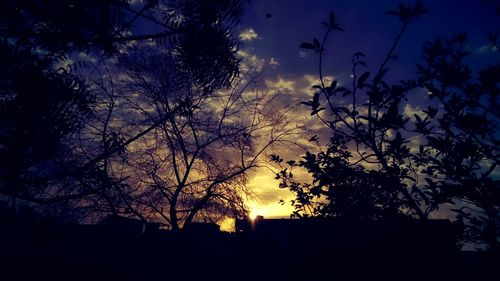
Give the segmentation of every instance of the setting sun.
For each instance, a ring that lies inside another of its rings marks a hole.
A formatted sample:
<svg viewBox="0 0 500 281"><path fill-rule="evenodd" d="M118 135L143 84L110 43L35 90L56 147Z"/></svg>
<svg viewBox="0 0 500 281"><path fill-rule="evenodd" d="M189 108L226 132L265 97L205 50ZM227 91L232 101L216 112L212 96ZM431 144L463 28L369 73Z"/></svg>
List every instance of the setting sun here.
<svg viewBox="0 0 500 281"><path fill-rule="evenodd" d="M261 215L258 211L254 210L250 211L248 215L251 220L254 221L257 217L257 216Z"/></svg>
<svg viewBox="0 0 500 281"><path fill-rule="evenodd" d="M279 201L281 199L288 203L293 197L293 193L287 190L277 188L279 182L274 179L274 174L266 170L263 170L251 175L249 185L251 189L255 194L255 197L251 198L246 198L245 204L249 211L249 217L253 220L260 215L266 218L282 218L289 217L293 211L293 207L289 204L280 204Z"/></svg>

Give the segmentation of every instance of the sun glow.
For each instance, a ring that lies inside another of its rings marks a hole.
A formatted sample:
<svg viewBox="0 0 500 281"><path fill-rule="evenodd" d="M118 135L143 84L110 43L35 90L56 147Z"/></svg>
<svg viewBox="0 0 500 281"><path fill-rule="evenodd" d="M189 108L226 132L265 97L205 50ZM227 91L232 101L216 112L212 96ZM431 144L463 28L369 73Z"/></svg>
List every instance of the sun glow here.
<svg viewBox="0 0 500 281"><path fill-rule="evenodd" d="M263 202L254 200L246 201L246 204L250 211L249 210L248 216L252 221L259 216L263 216L265 218L288 218L293 211L293 208L289 204L283 205L276 202Z"/></svg>
<svg viewBox="0 0 500 281"><path fill-rule="evenodd" d="M246 207L249 211L248 215L251 220L255 220L256 216L262 216L265 218L288 218L293 211L293 207L289 204L280 204L278 200L282 199L287 202L294 198L294 195L288 190L278 188L279 182L274 179L275 175L266 171L260 171L250 176L249 186L255 195L253 198L246 198L245 203Z"/></svg>
<svg viewBox="0 0 500 281"><path fill-rule="evenodd" d="M251 220L254 221L257 217L258 216L260 215L257 211L253 210L251 211L250 211L248 215Z"/></svg>

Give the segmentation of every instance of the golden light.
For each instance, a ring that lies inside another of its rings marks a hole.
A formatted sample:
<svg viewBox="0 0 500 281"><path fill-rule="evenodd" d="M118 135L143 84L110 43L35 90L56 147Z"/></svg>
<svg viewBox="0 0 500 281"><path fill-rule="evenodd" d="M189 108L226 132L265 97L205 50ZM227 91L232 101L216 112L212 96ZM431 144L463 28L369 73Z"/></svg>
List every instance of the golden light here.
<svg viewBox="0 0 500 281"><path fill-rule="evenodd" d="M230 217L225 217L219 224L220 226L220 230L226 232L234 232L235 230L235 219Z"/></svg>
<svg viewBox="0 0 500 281"><path fill-rule="evenodd" d="M289 204L280 204L278 199L282 199L287 202L295 196L288 190L278 188L279 182L274 178L275 174L265 170L260 170L250 176L249 186L255 195L253 198L246 198L245 203L246 207L249 211L248 216L253 221L258 216L262 216L265 218L288 218L293 211L293 207Z"/></svg>
<svg viewBox="0 0 500 281"><path fill-rule="evenodd" d="M248 215L251 220L254 221L257 217L259 215L255 210L251 210Z"/></svg>

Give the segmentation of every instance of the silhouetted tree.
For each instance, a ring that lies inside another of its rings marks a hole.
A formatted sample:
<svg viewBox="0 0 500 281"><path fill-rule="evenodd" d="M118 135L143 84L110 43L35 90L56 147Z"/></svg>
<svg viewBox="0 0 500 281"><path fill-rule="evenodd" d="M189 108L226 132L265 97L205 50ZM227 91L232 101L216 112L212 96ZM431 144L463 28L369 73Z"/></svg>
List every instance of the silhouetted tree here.
<svg viewBox="0 0 500 281"><path fill-rule="evenodd" d="M500 152L499 147L500 139L498 134L500 113L498 104L500 75L500 68L498 64L479 70L476 76L464 60L471 54L466 50L467 34L460 34L446 41L439 38L423 46L424 65L418 65L419 85L427 90L431 100L436 100L436 106L430 106L420 114L415 114L415 131L425 137L426 142L419 146L419 151L413 156L422 176L426 183L426 191L423 195L429 211L438 209L440 204L454 200L457 206L454 210L458 219L466 228L465 239L471 241L483 241L487 243L490 251L500 253L499 239L500 235L500 182L495 174L498 169Z"/></svg>
<svg viewBox="0 0 500 281"><path fill-rule="evenodd" d="M121 99L117 110L128 116L124 119L119 112L115 119L128 125L128 132L141 131L159 120L163 120L155 128L128 148L125 158L111 160L110 164L123 178L128 198L116 206L119 213L127 213L149 220L159 220L169 225L176 231L194 221L206 220L218 222L225 217L241 216L245 211L243 198L251 193L246 187L247 173L262 164L261 157L266 150L287 136L285 111L270 107L274 97L258 90L254 85L256 78L249 73L235 77L231 89L212 81L210 85L199 81L194 75L178 80L179 75L185 75L185 70L176 68L176 56L164 50L159 50L153 47L142 46L128 51L119 61L128 70L123 75L126 85L122 89L128 93L126 99Z"/></svg>
<svg viewBox="0 0 500 281"><path fill-rule="evenodd" d="M1 124L0 141L0 190L2 194L28 200L34 199L34 195L42 192L38 185L37 178L42 174L49 174L53 173L52 169L56 170L61 168L59 163L52 158L55 156L65 160L68 151L63 147L62 138L81 127L82 122L90 113L89 102L93 99L86 91L85 84L75 76L63 70L48 71L52 60L34 55L31 48L22 44L12 45L4 39L0 39L0 56L2 60L0 98L0 120Z"/></svg>
<svg viewBox="0 0 500 281"><path fill-rule="evenodd" d="M407 30L410 22L428 11L418 1L412 6L400 5L397 10L387 13L398 17L403 25L389 51L374 75L359 69L367 66L363 59L364 53L358 52L352 56L351 87L341 87L335 80L328 84L324 81L322 64L327 38L334 31L345 31L339 26L333 13L324 25L326 32L322 41L315 39L311 42L302 43L300 47L314 51L319 57L319 77L321 84L312 86L316 91L312 99L301 103L311 108L311 113L331 131L331 137L326 147L322 147L317 136L311 137L311 142L318 144L319 152L308 151L300 161L287 161L284 168L284 159L276 155L270 159L282 166L276 177L281 180L280 187L289 189L297 195L292 202L298 216L340 216L375 220L397 215L407 215L425 219L445 204L458 204L457 219L481 233L480 240L487 241L493 251L498 251L499 182L493 175L498 168L498 66L492 66L480 71L477 77L472 76L472 70L462 62L468 54L465 50L466 35L460 35L450 40L438 40L424 45L423 53L425 65L418 65L418 79L405 80L391 85L385 78L389 72L388 64L397 58L395 51L402 36ZM400 109L409 91L430 95L429 107L410 119ZM305 169L313 181L309 182L294 178L292 169Z"/></svg>
<svg viewBox="0 0 500 281"><path fill-rule="evenodd" d="M315 115L321 122L331 130L332 136L325 150L318 153L307 152L300 162L287 162L290 168L298 166L306 169L313 179L313 183L303 183L294 179L292 174L284 170L277 174L278 178L283 180L281 186L289 188L299 196L293 202L299 216L317 215L326 216L354 216L360 218L376 219L390 214L395 215L406 212L414 214L422 218L426 217L418 203L420 199L411 194L407 186L416 180L411 176L413 172L407 140L402 133L408 120L399 112L399 104L405 98L405 94L418 86L415 81L403 81L399 84L390 85L383 79L388 71L387 64L394 56L395 47L411 21L427 11L418 2L414 7L399 6L399 10L389 12L398 16L403 25L389 52L372 79L369 71L359 73L361 67L366 67L366 63L362 60L365 54L358 52L353 55L352 81L351 88L340 87L335 79L327 86L323 76L323 57L328 36L333 32L344 31L336 21L336 16L332 12L328 22L323 23L326 31L322 41L315 39L311 42L302 43L300 47L315 51L319 57L319 76L321 84L312 86L317 90L312 100L301 103L311 108L311 115ZM311 142L318 142L317 137L312 137Z"/></svg>
<svg viewBox="0 0 500 281"><path fill-rule="evenodd" d="M135 6L131 6L131 0L71 0L67 1L55 0L22 0L20 1L3 1L0 5L1 24L0 37L9 38L11 43L29 43L40 50L40 54L47 56L54 55L67 55L69 51L80 50L90 50L103 51L109 53L115 52L123 43L142 40L154 40L165 43L175 37L183 41L185 47L190 46L183 52L204 52L204 56L217 54L216 50L204 50L191 44L202 43L209 44L204 36L214 36L216 32L224 32L223 28L238 21L244 9L245 0L220 0L200 1L194 0L168 1L146 0ZM152 33L141 33L137 27L151 27ZM224 47L217 52L225 52ZM202 30L209 34L201 34ZM189 55L187 59L195 59Z"/></svg>
<svg viewBox="0 0 500 281"><path fill-rule="evenodd" d="M246 1L145 1L132 7L128 1L85 1L28 0L24 1L5 1L0 4L0 34L2 57L1 95L2 137L0 144L2 156L0 194L34 203L52 203L74 199L78 201L85 197L93 201L100 198L111 203L111 199L100 187L116 184L114 179L109 178L107 163L109 158L158 126L171 116L164 116L143 130L126 139L107 129L101 131L102 148L85 152L82 147L89 144L89 139L84 141L85 145L75 144L76 137L85 138L80 132L85 121L96 114L92 111L103 104L100 95L105 88L97 86L88 79L99 66L87 71L81 64L71 62L70 58L74 59L83 54L100 62L114 59L127 46L148 40L160 48L168 49L177 55L174 63L178 73L177 82L182 85L187 77L210 91L209 86L227 87L238 72L239 61L234 55L237 49L237 42L231 37L231 29L238 21L243 11ZM145 27L153 33L140 33Z"/></svg>

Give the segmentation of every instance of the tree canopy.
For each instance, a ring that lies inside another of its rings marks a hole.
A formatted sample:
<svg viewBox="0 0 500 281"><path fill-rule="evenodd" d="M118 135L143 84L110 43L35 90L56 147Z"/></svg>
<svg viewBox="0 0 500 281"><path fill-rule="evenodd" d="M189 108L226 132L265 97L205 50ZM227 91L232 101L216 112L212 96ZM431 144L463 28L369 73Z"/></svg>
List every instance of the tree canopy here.
<svg viewBox="0 0 500 281"><path fill-rule="evenodd" d="M27 0L23 1L3 1L0 5L0 55L3 63L1 69L0 112L2 128L0 132L0 194L7 199L40 206L45 209L62 209L61 204L76 209L101 209L99 202L104 201L113 213L121 210L127 190L122 178L114 178L110 170L112 159L125 156L128 146L160 127L174 116L193 109L186 99L179 102L171 112L160 112L137 130L126 132L116 130L112 123L118 121L113 118L119 107L116 103L125 99L118 77L123 68L121 63L132 47L153 45L167 55L156 58L171 69L173 88L182 89L196 88L206 99L219 90L228 88L239 73L239 60L235 54L239 46L232 34L232 28L238 23L247 1L144 1L137 3L130 1L85 1ZM82 57L89 58L93 63L83 62ZM159 93L166 97L174 93L168 92ZM137 62L133 68L140 69L141 62ZM107 118L99 119L104 111Z"/></svg>
<svg viewBox="0 0 500 281"><path fill-rule="evenodd" d="M295 215L301 217L345 217L364 220L386 220L396 216L408 216L426 220L447 205L456 213L456 222L464 228L463 241L481 241L487 243L491 252L498 252L500 180L494 174L499 165L498 106L498 65L489 66L474 73L464 60L470 53L466 51L467 34L460 34L449 39L438 38L423 45L422 54L424 63L416 65L416 73L413 78L394 83L391 77L390 65L397 61L396 49L403 36L410 32L410 23L428 11L418 0L414 6L399 5L398 9L389 11L389 15L397 17L403 25L375 73L369 70L363 53L355 52L352 57L351 84L342 86L338 81L325 82L323 65L329 36L345 31L337 21L334 13L330 13L328 21L323 23L325 30L323 40L315 39L301 44L300 48L314 52L318 58L320 84L313 86L315 93L311 100L300 102L310 108L311 118L317 118L330 133L328 142L322 145L317 135L309 140L319 148L308 152L299 160L286 161L276 154L270 159L282 167L275 177L281 181L280 187L290 189L297 197L290 202L295 208ZM429 96L427 108L408 117L403 109L409 94ZM309 179L293 177L299 171L306 171ZM491 47L496 45L490 33Z"/></svg>

